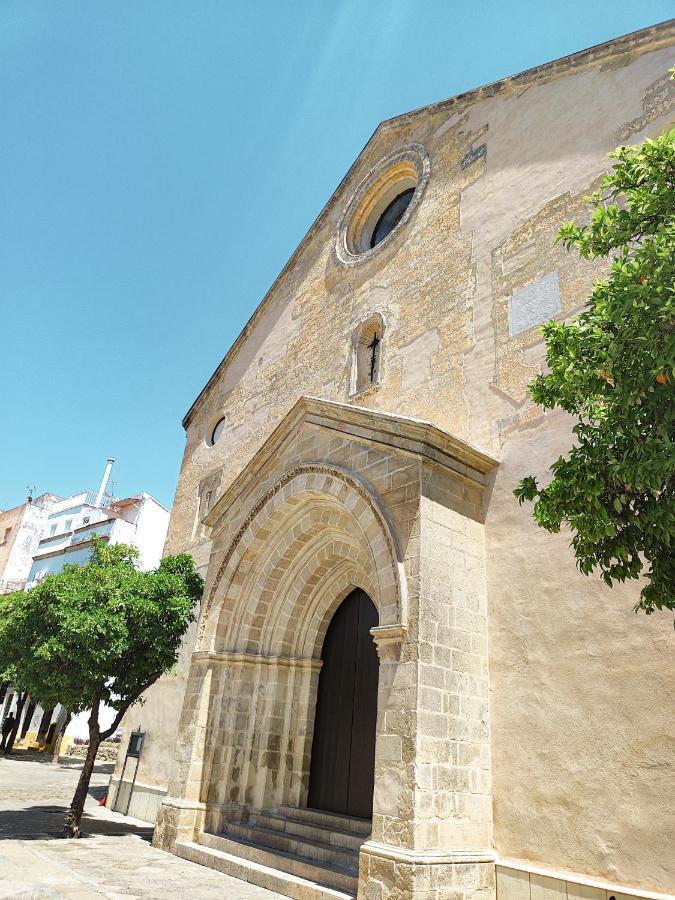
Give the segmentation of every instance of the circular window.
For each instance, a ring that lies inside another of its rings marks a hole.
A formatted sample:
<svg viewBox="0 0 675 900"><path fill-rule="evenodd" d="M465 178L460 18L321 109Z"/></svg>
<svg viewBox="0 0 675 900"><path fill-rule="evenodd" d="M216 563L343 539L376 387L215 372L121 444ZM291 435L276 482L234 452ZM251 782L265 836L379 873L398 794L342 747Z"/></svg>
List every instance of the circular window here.
<svg viewBox="0 0 675 900"><path fill-rule="evenodd" d="M370 247L373 248L383 240L399 224L413 197L415 189L411 187L406 189L395 198L386 208L380 217L373 231L370 241Z"/></svg>
<svg viewBox="0 0 675 900"><path fill-rule="evenodd" d="M209 442L212 447L216 442L217 442L221 435L224 429L225 425L225 418L221 418L216 424L213 429L210 438Z"/></svg>
<svg viewBox="0 0 675 900"><path fill-rule="evenodd" d="M389 243L403 228L419 204L430 175L430 160L422 145L411 144L380 161L358 188L344 212L338 232L337 255L342 264L353 265L366 259Z"/></svg>

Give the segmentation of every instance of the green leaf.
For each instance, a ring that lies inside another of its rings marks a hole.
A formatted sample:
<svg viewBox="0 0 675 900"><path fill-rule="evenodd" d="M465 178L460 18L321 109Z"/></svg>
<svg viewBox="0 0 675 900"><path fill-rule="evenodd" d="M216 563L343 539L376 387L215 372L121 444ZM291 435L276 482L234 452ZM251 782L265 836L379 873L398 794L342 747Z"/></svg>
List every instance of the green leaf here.
<svg viewBox="0 0 675 900"><path fill-rule="evenodd" d="M596 282L583 314L565 322L547 322L543 326L548 373L534 378L528 388L534 401L546 409L562 409L576 418L574 447L550 465L552 480L541 490L533 476L524 476L514 491L519 503L532 502L535 522L552 533L569 526L573 535L572 545L580 571L588 575L597 571L608 586L626 579L643 579L638 608L646 613L675 608L675 410L673 391L675 383L675 129L635 147L620 147L611 155L616 163L603 180L601 189L586 199L592 211L589 224L563 223L557 238L568 250L576 249L582 258L606 258L609 274Z"/></svg>

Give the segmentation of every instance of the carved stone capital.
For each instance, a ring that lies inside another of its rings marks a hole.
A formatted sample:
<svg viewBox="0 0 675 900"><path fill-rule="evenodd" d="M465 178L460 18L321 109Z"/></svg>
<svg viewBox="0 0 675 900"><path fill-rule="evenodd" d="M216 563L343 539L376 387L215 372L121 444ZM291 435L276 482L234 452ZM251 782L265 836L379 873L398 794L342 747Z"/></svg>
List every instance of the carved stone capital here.
<svg viewBox="0 0 675 900"><path fill-rule="evenodd" d="M406 636L406 628L400 624L391 624L393 625L376 626L369 630L374 639L380 660L389 660L398 659L400 655L400 650Z"/></svg>

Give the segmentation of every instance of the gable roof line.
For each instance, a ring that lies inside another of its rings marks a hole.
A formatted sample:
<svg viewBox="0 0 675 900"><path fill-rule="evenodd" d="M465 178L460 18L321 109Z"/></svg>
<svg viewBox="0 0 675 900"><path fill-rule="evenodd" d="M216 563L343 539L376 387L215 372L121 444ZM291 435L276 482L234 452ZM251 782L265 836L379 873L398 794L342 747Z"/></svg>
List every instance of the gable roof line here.
<svg viewBox="0 0 675 900"><path fill-rule="evenodd" d="M423 114L432 114L438 111L492 96L503 91L516 88L526 83L530 84L553 74L558 69L583 66L599 59L619 54L627 49L639 47L646 43L653 43L655 49L668 43L675 35L675 17L609 40L473 89L392 117L379 123L284 266L281 270L245 325L192 404L182 420L182 425L186 430L197 407L249 335L261 314L266 310L277 287L295 263L304 247L322 223L328 212L334 205L344 184L349 180L365 151L378 135L408 120Z"/></svg>
<svg viewBox="0 0 675 900"><path fill-rule="evenodd" d="M317 216L257 306L239 334L185 415L182 421L183 428L187 428L192 415L201 400L248 336L262 313L266 309L275 290L286 274L294 265L301 252L311 237L318 229L330 208L334 205L343 185L347 182L367 148L375 137L380 126L378 125L341 180L322 209Z"/></svg>
<svg viewBox="0 0 675 900"><path fill-rule="evenodd" d="M675 36L675 17L650 26L614 38L505 77L443 100L438 101L395 116L381 122L375 133L401 123L424 112L430 114L470 101L490 97L508 88L517 88L523 83L532 83L555 74L557 69L574 68L639 47L646 43L651 43L654 50L669 43Z"/></svg>

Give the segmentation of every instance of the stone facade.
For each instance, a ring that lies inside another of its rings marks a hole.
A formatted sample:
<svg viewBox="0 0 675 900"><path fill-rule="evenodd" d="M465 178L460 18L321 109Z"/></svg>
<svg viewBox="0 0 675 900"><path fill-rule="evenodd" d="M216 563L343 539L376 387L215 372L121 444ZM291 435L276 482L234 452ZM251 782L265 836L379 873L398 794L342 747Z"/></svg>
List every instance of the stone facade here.
<svg viewBox="0 0 675 900"><path fill-rule="evenodd" d="M378 609L377 643L380 661L372 832L359 849L358 897L442 900L495 893L495 860L526 873L529 893L548 890L546 879L587 889L653 896L673 888L671 815L673 754L667 710L672 709L672 629L664 619L633 616L637 584L611 590L576 572L568 538L540 532L511 493L522 474L540 474L569 446L571 422L532 405L525 387L544 361L539 322L579 312L601 267L568 254L554 239L562 222L587 215L582 198L598 184L614 146L659 133L673 121L673 23L667 23L381 124L185 418L187 440L166 551L190 550L208 579L199 624L187 643L179 674L155 686L142 713L148 743L138 782L168 791L159 812L155 843L299 897L316 896L299 868L279 883L269 856L247 843L246 864L237 859L237 843L217 836L289 819L298 834L308 833L307 782L322 640L333 612L353 586L366 590ZM363 230L396 189L415 184L415 197L400 223L380 245L367 250ZM382 324L375 381L364 387L353 374L360 330L372 320ZM357 884L336 875L330 889L353 895ZM508 898L515 882L506 874L497 892ZM212 445L213 426L224 418L223 435ZM335 825L313 817L317 829ZM276 845L291 847L286 831Z"/></svg>
<svg viewBox="0 0 675 900"><path fill-rule="evenodd" d="M160 846L222 832L230 820L241 820L263 810L306 806L314 709L324 634L339 603L355 586L365 589L377 606L380 622L373 632L380 658L373 834L360 850L363 884L394 878L393 869L409 869L415 884L429 877L420 870L471 863L492 870L492 816L490 784L486 606L483 527L484 494L496 462L430 425L342 404L302 399L208 515L213 542L212 561L180 726L175 774L159 818L156 839ZM437 861L438 846L454 848ZM476 876L487 888L489 875Z"/></svg>

